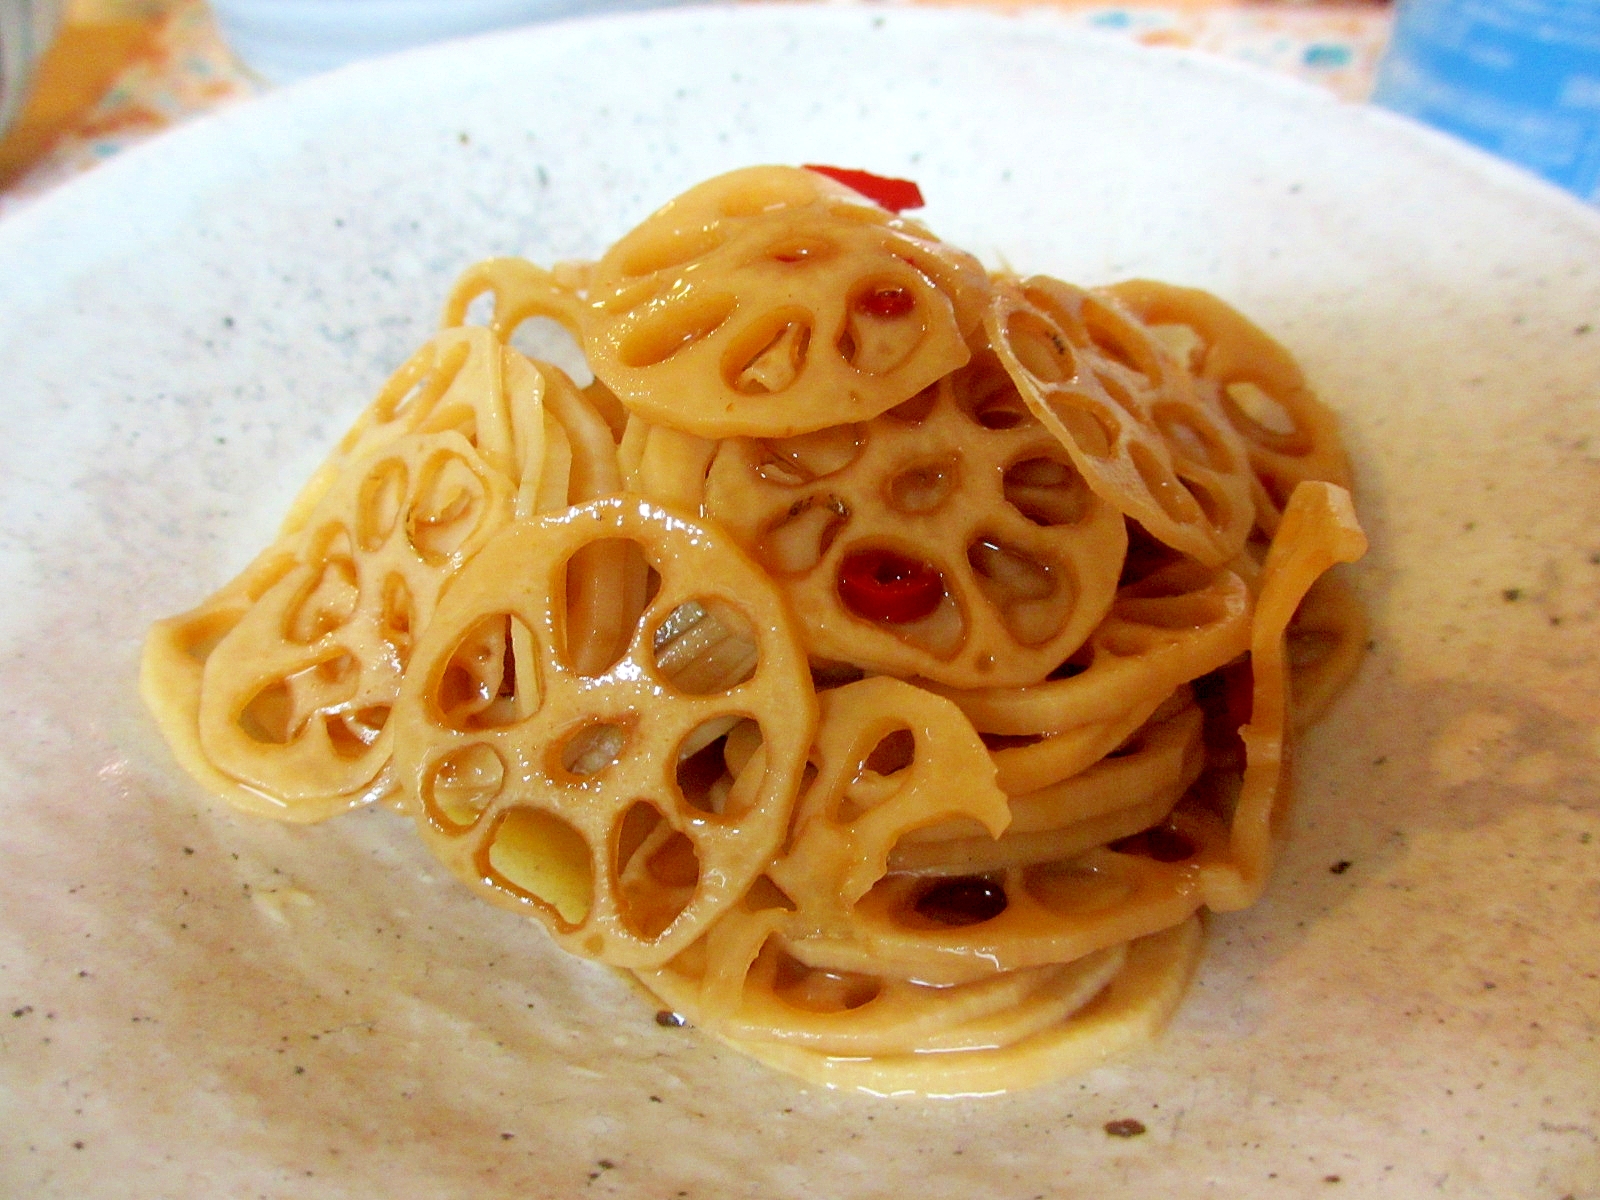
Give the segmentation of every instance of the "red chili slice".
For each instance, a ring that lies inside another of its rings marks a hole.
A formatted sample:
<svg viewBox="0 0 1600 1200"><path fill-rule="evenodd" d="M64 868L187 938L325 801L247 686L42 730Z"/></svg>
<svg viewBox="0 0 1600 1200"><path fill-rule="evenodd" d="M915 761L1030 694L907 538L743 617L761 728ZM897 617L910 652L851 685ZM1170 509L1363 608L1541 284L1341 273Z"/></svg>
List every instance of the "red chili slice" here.
<svg viewBox="0 0 1600 1200"><path fill-rule="evenodd" d="M838 580L838 591L845 604L855 613L870 620L901 624L919 620L937 609L945 594L943 578L933 565L884 550L865 550L848 555L841 563Z"/></svg>
<svg viewBox="0 0 1600 1200"><path fill-rule="evenodd" d="M891 319L908 315L915 307L915 298L909 290L894 285L865 293L856 300L855 307L864 314L885 319Z"/></svg>
<svg viewBox="0 0 1600 1200"><path fill-rule="evenodd" d="M899 178L879 176L864 170L812 164L804 164L805 169L824 175L856 191L889 211L898 213L908 209L921 208L925 202L918 186L914 181Z"/></svg>

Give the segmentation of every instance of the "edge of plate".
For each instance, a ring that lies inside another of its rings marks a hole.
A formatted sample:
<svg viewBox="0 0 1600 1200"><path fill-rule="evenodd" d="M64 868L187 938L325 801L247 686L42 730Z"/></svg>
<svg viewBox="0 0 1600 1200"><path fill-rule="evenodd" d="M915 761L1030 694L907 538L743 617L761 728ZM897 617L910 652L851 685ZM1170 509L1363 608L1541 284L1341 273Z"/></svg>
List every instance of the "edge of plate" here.
<svg viewBox="0 0 1600 1200"><path fill-rule="evenodd" d="M483 70L484 55L569 54L599 38L647 37L698 26L710 33L745 26L864 29L894 26L925 32L957 31L968 37L974 27L1024 31L1031 40L1046 36L1065 49L1091 46L1096 54L1115 54L1142 70L1166 62L1272 96L1294 109L1318 108L1342 125L1403 144L1420 160L1472 177L1475 183L1544 208L1548 216L1570 222L1574 232L1600 238L1600 211L1527 171L1404 116L1373 105L1344 101L1311 83L1209 52L1176 47L1153 47L1073 24L1049 12L1002 13L954 8L887 8L804 3L798 6L697 5L573 18L458 38L355 63L213 111L134 147L9 214L0 224L0 264L12 259L11 272L28 272L36 263L58 273L93 257L96 246L80 237L87 218L110 200L123 215L112 233L114 238L134 222L154 228L180 223L210 192L296 150L322 113L332 110L359 113L366 103L386 103L387 90L369 85L400 71L446 73L458 62ZM175 159L184 168L181 180L168 169ZM227 145L232 154L207 153Z"/></svg>

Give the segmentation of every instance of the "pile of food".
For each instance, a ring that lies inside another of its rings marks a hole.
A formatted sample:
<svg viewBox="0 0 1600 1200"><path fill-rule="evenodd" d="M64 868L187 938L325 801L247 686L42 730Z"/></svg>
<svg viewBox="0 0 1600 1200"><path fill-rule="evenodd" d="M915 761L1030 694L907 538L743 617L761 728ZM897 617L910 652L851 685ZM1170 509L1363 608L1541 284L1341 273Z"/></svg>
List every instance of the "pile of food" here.
<svg viewBox="0 0 1600 1200"><path fill-rule="evenodd" d="M1200 910L1238 910L1260 897L1287 819L1291 743L1353 673L1365 642L1360 608L1330 567L1364 552L1335 423L1284 348L1211 294L1142 280L1089 290L1050 278L994 273L903 215L916 188L856 172L768 165L703 182L653 214L592 264L485 261L466 272L447 303L443 330L398 371L295 502L276 542L199 608L156 624L145 649L143 692L181 763L212 791L251 813L310 822L380 799L408 813L428 848L478 895L537 917L563 948L630 972L668 1008L753 1057L814 1081L884 1093L989 1093L1078 1070L1152 1034L1177 1005L1201 949ZM584 386L511 345L526 320L554 320L575 338L595 379Z"/></svg>

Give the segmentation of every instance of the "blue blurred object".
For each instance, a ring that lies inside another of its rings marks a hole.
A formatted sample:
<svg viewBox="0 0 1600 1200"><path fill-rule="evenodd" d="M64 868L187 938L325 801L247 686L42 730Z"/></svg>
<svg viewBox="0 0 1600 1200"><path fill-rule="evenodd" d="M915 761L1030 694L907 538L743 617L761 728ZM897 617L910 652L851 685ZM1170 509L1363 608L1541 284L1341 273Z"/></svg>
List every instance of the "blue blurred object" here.
<svg viewBox="0 0 1600 1200"><path fill-rule="evenodd" d="M1378 74L1373 99L1384 106L1416 118L1529 169L1590 202L1600 202L1600 0L1400 0L1391 42Z"/></svg>

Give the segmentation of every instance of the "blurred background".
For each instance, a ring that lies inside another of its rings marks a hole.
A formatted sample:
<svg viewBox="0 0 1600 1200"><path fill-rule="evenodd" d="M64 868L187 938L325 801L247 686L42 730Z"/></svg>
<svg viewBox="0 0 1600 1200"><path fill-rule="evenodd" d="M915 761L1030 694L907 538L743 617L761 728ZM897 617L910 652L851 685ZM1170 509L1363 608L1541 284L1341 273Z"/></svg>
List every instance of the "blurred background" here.
<svg viewBox="0 0 1600 1200"><path fill-rule="evenodd" d="M451 36L587 13L658 6L684 0L0 0L0 218L127 147L197 115L348 62ZM1183 46L1239 59L1313 83L1350 102L1377 101L1519 163L1592 202L1600 198L1600 0L1399 0L1398 9L1385 0L1171 0L1167 3L1111 4L1086 0L828 0L889 6L960 3L1006 11L1047 8L1083 25L1150 44ZM783 0L722 0L734 3L771 3Z"/></svg>

